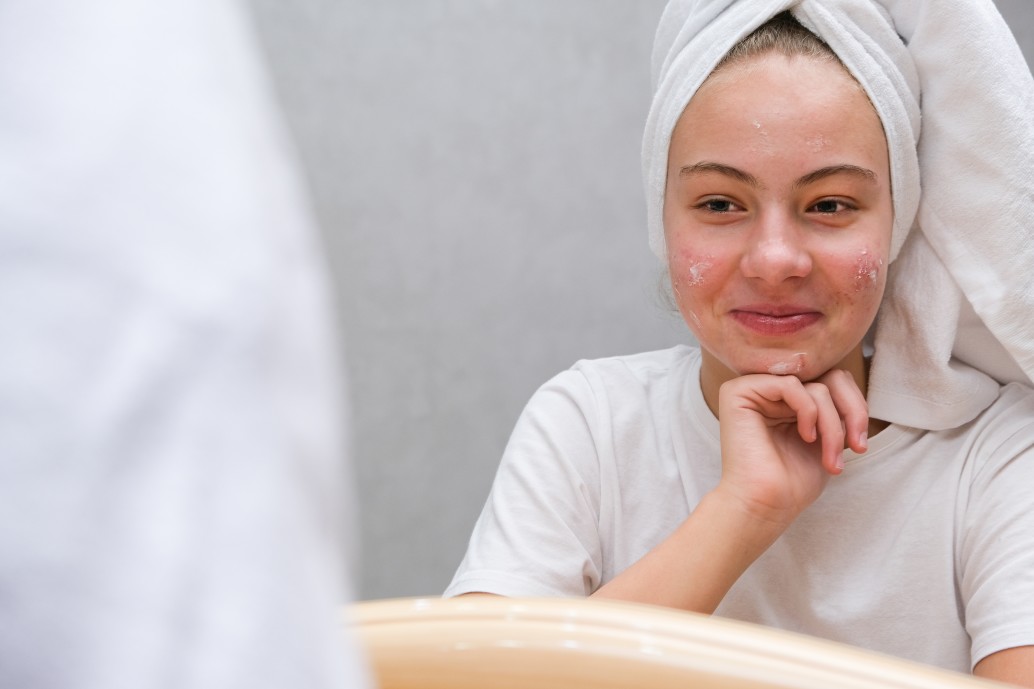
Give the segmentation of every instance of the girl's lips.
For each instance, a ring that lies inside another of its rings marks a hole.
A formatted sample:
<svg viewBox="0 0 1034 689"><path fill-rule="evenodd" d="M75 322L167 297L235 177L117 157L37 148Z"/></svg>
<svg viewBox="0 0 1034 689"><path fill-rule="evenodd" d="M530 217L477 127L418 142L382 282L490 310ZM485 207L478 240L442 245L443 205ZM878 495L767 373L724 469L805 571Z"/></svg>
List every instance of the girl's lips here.
<svg viewBox="0 0 1034 689"><path fill-rule="evenodd" d="M744 309L738 309L730 312L731 316L740 324L756 334L776 336L795 334L817 323L822 317L821 312L805 310L769 309L762 310Z"/></svg>

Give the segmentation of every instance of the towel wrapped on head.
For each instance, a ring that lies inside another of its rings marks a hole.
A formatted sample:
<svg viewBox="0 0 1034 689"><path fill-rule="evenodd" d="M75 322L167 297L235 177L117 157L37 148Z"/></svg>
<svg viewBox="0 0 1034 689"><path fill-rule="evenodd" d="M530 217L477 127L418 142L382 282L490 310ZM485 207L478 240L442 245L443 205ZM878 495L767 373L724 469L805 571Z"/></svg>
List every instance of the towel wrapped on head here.
<svg viewBox="0 0 1034 689"><path fill-rule="evenodd" d="M1034 80L1010 31L990 0L672 0L666 7L657 32L653 58L655 93L644 135L643 168L651 249L662 259L667 257L662 219L669 143L675 124L695 92L734 45L776 14L789 10L799 22L825 41L866 91L883 124L889 146L894 216L887 290L876 322L868 398L872 417L931 431L956 427L970 421L995 399L1000 381L1034 381Z"/></svg>

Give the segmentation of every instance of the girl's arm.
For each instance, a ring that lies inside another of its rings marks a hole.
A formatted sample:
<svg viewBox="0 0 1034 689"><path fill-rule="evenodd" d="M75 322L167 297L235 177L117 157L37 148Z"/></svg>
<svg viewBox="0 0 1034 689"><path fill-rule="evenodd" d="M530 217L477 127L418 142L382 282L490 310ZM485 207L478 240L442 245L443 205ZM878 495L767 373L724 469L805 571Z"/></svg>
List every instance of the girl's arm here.
<svg viewBox="0 0 1034 689"><path fill-rule="evenodd" d="M737 579L821 493L830 475L840 474L843 467L842 451L845 445L860 453L867 448L868 407L851 374L840 370L828 372L816 382L803 383L793 376L747 375L729 381L720 387L719 402L723 470L719 485L707 495L675 532L627 570L596 591L593 596L656 604L711 614Z"/></svg>
<svg viewBox="0 0 1034 689"><path fill-rule="evenodd" d="M1034 688L1034 646L1023 646L1003 650L992 654L979 661L974 669L974 675L984 678L1012 684L1023 687Z"/></svg>

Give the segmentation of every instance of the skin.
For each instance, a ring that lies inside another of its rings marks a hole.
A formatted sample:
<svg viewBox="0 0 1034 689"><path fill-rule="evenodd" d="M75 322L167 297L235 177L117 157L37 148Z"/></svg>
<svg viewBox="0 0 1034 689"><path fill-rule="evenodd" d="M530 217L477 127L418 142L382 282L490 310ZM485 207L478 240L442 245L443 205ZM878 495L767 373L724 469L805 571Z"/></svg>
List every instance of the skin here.
<svg viewBox="0 0 1034 689"><path fill-rule="evenodd" d="M682 316L702 347L702 395L721 423L722 479L675 532L630 568L600 588L593 597L623 599L712 613L738 578L822 492L829 479L843 471L843 448L865 452L868 438L886 425L869 417L865 398L866 368L861 341L876 315L884 291L893 216L887 143L878 116L857 83L835 62L771 53L724 67L700 88L677 123L670 146L664 220L673 293ZM1034 646L995 653L979 663L975 674L1034 686Z"/></svg>
<svg viewBox="0 0 1034 689"><path fill-rule="evenodd" d="M721 384L748 373L791 373L804 381L813 381L832 369L849 370L860 388L864 386L864 367L860 343L879 306L884 290L893 212L886 142L879 119L856 83L836 63L774 55L722 70L703 86L680 119L672 137L664 214L669 266L680 312L703 347L703 395L714 412Z"/></svg>

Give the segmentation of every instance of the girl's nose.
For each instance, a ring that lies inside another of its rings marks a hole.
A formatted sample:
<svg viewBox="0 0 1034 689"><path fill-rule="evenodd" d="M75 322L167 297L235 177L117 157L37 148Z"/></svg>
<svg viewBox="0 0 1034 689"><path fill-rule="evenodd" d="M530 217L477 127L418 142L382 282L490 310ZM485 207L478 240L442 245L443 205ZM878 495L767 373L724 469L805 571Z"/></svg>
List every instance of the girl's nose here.
<svg viewBox="0 0 1034 689"><path fill-rule="evenodd" d="M810 253L804 245L802 233L792 218L784 214L770 213L759 216L755 231L750 234L741 265L742 272L747 277L760 279L771 284L778 284L790 278L799 278L807 276L812 271L812 261Z"/></svg>

